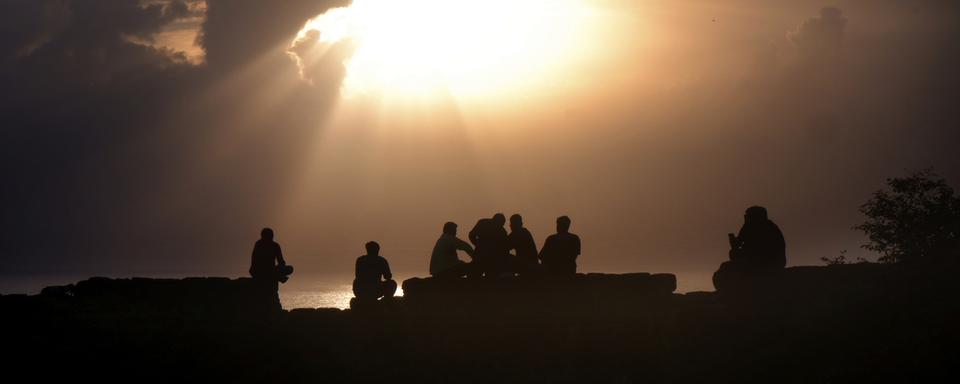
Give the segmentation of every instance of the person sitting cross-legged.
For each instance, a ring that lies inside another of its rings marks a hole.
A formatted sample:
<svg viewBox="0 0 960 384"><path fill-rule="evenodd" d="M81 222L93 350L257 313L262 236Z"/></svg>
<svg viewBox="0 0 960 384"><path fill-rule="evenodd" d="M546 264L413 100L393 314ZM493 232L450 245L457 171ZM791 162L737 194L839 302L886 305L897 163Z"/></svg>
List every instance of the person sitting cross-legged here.
<svg viewBox="0 0 960 384"><path fill-rule="evenodd" d="M538 272L539 268L539 257L535 241L531 233L523 224L522 215L515 214L510 217L510 225L511 231L508 237L510 249L515 250L515 256L512 258L514 270L521 276L531 276Z"/></svg>
<svg viewBox="0 0 960 384"><path fill-rule="evenodd" d="M468 239L475 245L475 250L473 262L475 266L472 274L478 276L482 274L489 278L499 277L512 274L509 264L509 248L508 235L504 227L506 220L502 213L498 213L489 218L480 219L468 234Z"/></svg>
<svg viewBox="0 0 960 384"><path fill-rule="evenodd" d="M450 222L446 222L443 227L443 232L436 242L432 252L430 263L429 271L431 275L437 278L458 278L468 275L473 267L473 263L468 263L461 260L457 257L457 251L461 250L467 253L472 259L474 255L474 249L466 242L457 237L457 224Z"/></svg>
<svg viewBox="0 0 960 384"><path fill-rule="evenodd" d="M752 206L745 211L744 218L744 223L738 234L728 234L730 244L729 261L723 262L713 276L714 287L719 291L735 291L757 289L755 283L775 278L778 272L783 270L786 264L785 245L784 235L776 224L768 218L767 210L760 206Z"/></svg>
<svg viewBox="0 0 960 384"><path fill-rule="evenodd" d="M562 216L556 219L557 233L549 236L540 252L539 256L541 260L543 270L546 274L554 276L575 276L577 266L576 261L581 252L581 242L578 236L569 232L571 221L568 216Z"/></svg>
<svg viewBox="0 0 960 384"><path fill-rule="evenodd" d="M366 244L367 254L359 257L356 262L355 279L353 282L353 291L356 298L365 301L375 301L381 298L388 298L393 297L397 289L397 284L392 278L392 274L390 270L389 264L385 258L379 255L380 247L378 243L371 241Z"/></svg>

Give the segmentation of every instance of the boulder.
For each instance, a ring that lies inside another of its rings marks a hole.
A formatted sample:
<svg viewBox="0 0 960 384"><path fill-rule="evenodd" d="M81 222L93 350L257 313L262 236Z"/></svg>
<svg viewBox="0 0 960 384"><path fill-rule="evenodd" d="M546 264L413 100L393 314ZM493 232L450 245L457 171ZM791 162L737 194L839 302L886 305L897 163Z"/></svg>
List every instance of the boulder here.
<svg viewBox="0 0 960 384"><path fill-rule="evenodd" d="M40 296L50 299L70 301L82 307L98 311L121 312L159 313L186 315L200 315L229 316L278 310L279 306L278 298L274 295L263 294L249 278L230 279L222 277L195 277L180 279L128 278L114 279L102 277L94 277L74 284L47 287L42 290Z"/></svg>
<svg viewBox="0 0 960 384"><path fill-rule="evenodd" d="M402 285L405 299L415 305L428 306L438 306L462 304L469 305L545 305L574 303L583 304L631 301L670 296L676 290L676 277L671 274L630 273L626 274L610 274L591 273L559 278L525 278L519 277L492 279L457 278L453 279L413 278L405 280Z"/></svg>

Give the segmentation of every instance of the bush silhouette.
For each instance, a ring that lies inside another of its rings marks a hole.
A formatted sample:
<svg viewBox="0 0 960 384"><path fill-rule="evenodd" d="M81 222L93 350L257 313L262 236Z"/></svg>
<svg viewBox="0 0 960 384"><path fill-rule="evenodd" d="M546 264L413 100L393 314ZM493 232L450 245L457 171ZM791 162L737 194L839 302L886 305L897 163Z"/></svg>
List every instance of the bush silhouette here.
<svg viewBox="0 0 960 384"><path fill-rule="evenodd" d="M906 177L887 179L887 188L875 192L870 200L860 207L860 212L867 216L867 221L853 228L864 232L870 240L863 248L881 253L880 262L928 262L941 259L957 252L960 232L960 200L945 180L930 169L915 172Z"/></svg>

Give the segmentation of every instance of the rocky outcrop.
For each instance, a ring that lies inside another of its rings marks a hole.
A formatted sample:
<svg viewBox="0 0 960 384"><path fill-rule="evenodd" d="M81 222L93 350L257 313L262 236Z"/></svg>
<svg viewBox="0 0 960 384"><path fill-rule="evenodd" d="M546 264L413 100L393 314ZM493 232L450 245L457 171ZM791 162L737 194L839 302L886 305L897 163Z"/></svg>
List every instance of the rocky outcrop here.
<svg viewBox="0 0 960 384"><path fill-rule="evenodd" d="M644 274L585 274L566 280L459 280L410 279L404 283L405 297L384 302L368 310L296 309L258 317L251 309L260 303L249 279L202 278L186 279L90 279L73 285L47 288L40 296L8 295L0 296L0 328L10 331L5 335L6 365L42 381L74 380L128 381L132 378L172 381L261 382L356 381L441 382L456 380L478 382L836 382L956 382L957 354L960 286L955 283L957 268L918 269L887 265L855 265L787 268L765 285L739 296L721 292L673 293L676 282L672 275Z"/></svg>
<svg viewBox="0 0 960 384"><path fill-rule="evenodd" d="M576 275L566 278L522 278L518 277L499 279L457 279L411 278L403 282L404 300L412 305L420 307L447 307L461 304L469 306L484 305L511 306L563 305L576 306L601 303L605 304L626 303L668 297L676 290L676 277L671 274L634 273L616 274L589 273Z"/></svg>
<svg viewBox="0 0 960 384"><path fill-rule="evenodd" d="M43 289L39 296L44 299L51 300L87 311L114 312L122 312L147 314L213 316L235 316L267 311L271 308L280 308L275 295L265 294L258 289L249 278L230 279L223 277L194 277L179 279L134 278L114 279L102 277L95 277L65 286L52 286Z"/></svg>
<svg viewBox="0 0 960 384"><path fill-rule="evenodd" d="M748 295L762 293L781 295L796 295L815 296L828 295L834 292L841 292L846 295L875 292L891 283L891 279L909 278L909 274L902 273L900 266L890 264L861 263L827 266L801 266L762 271L736 271L732 268L721 268L714 276L714 283L717 287L717 291L728 295Z"/></svg>

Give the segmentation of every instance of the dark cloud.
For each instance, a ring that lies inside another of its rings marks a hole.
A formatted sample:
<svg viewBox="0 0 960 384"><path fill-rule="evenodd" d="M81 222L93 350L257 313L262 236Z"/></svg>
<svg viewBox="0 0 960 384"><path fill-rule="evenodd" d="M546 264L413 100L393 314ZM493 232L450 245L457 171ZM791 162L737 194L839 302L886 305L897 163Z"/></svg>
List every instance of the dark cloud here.
<svg viewBox="0 0 960 384"><path fill-rule="evenodd" d="M3 74L5 79L12 82L12 88L6 94L16 94L18 99L30 99L49 95L53 89L67 89L114 84L124 84L144 78L149 78L153 72L165 70L175 65L179 59L170 52L132 43L127 38L150 40L161 27L186 14L186 6L179 2L141 6L139 1L132 0L103 2L104 1L21 1L4 2L1 23L21 32L4 34L0 43L4 50ZM31 26L20 30L19 24Z"/></svg>
<svg viewBox="0 0 960 384"><path fill-rule="evenodd" d="M330 8L348 5L350 0L290 0L270 6L264 5L262 1L208 1L207 13L200 40L205 48L207 62L214 67L227 67L247 63L269 50L281 46L285 47L308 18L315 16ZM265 11L265 8L274 8L274 11Z"/></svg>
<svg viewBox="0 0 960 384"><path fill-rule="evenodd" d="M69 16L65 7L60 3L40 1L10 1L0 3L0 43L0 53L4 64L18 57L27 55L51 39L53 35L59 32L66 27Z"/></svg>
<svg viewBox="0 0 960 384"><path fill-rule="evenodd" d="M0 225L0 272L39 270L131 270L143 265L175 267L190 264L189 258L216 248L212 245L239 215L262 215L256 206L239 213L236 206L262 195L272 196L301 149L297 144L312 133L340 84L335 75L311 87L296 83L296 66L284 52L290 40L305 21L340 1L294 1L275 3L247 0L230 0L145 2L137 0L17 0L0 2L0 172L5 180L0 195L5 206ZM165 27L205 10L207 18L201 32L207 63L189 63L181 53L150 44ZM263 91L286 78L294 80L284 96L297 100L263 112L259 119L240 119L236 116L259 106ZM241 155L212 162L212 152L225 150L215 141L224 137L239 138L230 150ZM342 62L326 60L332 74L342 73ZM197 170L202 163L209 167L201 177Z"/></svg>

